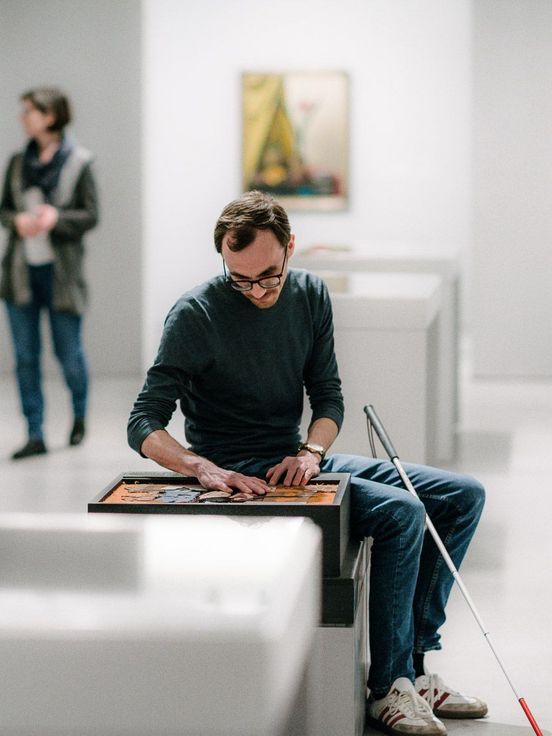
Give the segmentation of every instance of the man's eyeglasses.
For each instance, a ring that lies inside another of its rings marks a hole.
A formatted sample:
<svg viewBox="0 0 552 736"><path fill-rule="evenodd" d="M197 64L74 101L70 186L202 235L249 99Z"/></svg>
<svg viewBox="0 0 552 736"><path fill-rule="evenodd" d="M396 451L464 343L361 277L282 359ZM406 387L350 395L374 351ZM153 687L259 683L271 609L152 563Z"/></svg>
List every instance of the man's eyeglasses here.
<svg viewBox="0 0 552 736"><path fill-rule="evenodd" d="M228 284L234 289L238 291L243 292L251 290L256 283L264 289L271 289L279 286L284 273L288 250L286 247L281 270L279 274L271 275L252 280L244 279L234 279L227 274L225 261L223 257L223 270Z"/></svg>

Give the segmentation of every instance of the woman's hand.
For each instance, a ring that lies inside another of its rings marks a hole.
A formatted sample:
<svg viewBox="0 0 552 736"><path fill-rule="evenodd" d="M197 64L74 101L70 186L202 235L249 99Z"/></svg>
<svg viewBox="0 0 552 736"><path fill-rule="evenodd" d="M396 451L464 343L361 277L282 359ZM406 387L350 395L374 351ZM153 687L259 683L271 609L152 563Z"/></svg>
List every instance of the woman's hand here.
<svg viewBox="0 0 552 736"><path fill-rule="evenodd" d="M20 212L14 216L14 225L18 235L23 238L30 238L36 236L40 231L36 217L32 214L28 212Z"/></svg>
<svg viewBox="0 0 552 736"><path fill-rule="evenodd" d="M55 226L59 218L59 213L56 208L49 204L41 204L36 209L36 221L39 228L39 232L50 232Z"/></svg>

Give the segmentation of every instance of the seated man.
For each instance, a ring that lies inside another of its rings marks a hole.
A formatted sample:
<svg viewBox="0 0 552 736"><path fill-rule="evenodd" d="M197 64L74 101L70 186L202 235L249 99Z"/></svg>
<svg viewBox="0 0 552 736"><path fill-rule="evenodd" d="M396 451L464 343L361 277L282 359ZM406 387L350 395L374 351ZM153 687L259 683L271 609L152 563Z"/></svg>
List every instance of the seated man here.
<svg viewBox="0 0 552 736"><path fill-rule="evenodd" d="M157 357L131 412L128 428L129 445L166 468L196 478L207 489L265 494L270 484L303 485L322 471L351 473L351 532L358 537L373 537L370 586L370 663L368 716L372 725L391 734L443 735L447 730L438 717L478 718L488 710L480 700L460 694L423 669L424 652L441 648L438 630L445 619L445 607L453 580L432 539L423 532L426 508L457 567L461 562L477 525L484 503L484 489L472 478L417 465L405 465L421 500L406 492L394 467L389 461L340 454L326 455L343 421L343 402L334 349L331 303L324 283L315 275L288 267L295 245L286 212L270 195L251 191L226 206L215 227L214 238L224 272L183 295L168 314ZM185 448L165 430L179 399L185 419L185 434L190 447ZM313 414L306 438L301 442L299 432L305 387Z"/></svg>

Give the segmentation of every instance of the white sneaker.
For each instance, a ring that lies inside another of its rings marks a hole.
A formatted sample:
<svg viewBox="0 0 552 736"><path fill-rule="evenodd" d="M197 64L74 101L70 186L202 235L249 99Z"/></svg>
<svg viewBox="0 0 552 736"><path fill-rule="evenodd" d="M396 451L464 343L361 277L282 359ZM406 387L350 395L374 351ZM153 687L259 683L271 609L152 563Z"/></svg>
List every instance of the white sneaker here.
<svg viewBox="0 0 552 736"><path fill-rule="evenodd" d="M397 736L406 734L414 736L442 736L447 733L445 726L435 716L425 700L418 695L412 683L405 676L396 679L387 695L379 700L369 699L367 713L369 722L373 727L392 735Z"/></svg>
<svg viewBox="0 0 552 736"><path fill-rule="evenodd" d="M444 718L480 718L486 715L488 711L487 705L478 698L463 695L447 686L437 674L426 674L415 679L415 688L417 692L428 704L436 716Z"/></svg>

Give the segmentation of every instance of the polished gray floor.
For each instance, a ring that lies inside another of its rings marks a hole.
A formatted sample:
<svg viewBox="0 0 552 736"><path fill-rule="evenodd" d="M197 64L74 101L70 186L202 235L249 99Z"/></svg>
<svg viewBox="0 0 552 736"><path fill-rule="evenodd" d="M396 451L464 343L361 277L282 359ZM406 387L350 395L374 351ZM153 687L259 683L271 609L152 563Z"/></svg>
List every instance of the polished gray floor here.
<svg viewBox="0 0 552 736"><path fill-rule="evenodd" d="M519 696L524 697L542 729L549 731L552 727L552 703L549 689L552 685L552 559L549 540L552 532L551 477L548 469L552 442L552 383L519 381L472 381L468 363L464 371L458 457L452 468L473 474L486 485L487 505L482 521L461 572L468 589ZM478 694L488 700L490 717L481 722L446 723L449 731L477 732L484 736L532 733L526 718L460 592L455 587L448 608L448 619L443 629L443 650L429 658L430 667L459 689Z"/></svg>
<svg viewBox="0 0 552 736"><path fill-rule="evenodd" d="M488 500L485 515L461 574L519 693L527 701L543 730L552 729L552 663L552 556L549 545L552 534L552 482L548 465L552 443L552 383L474 381L466 362L462 382L462 401L458 456L451 468L476 475L487 486ZM92 388L88 438L80 448L66 447L71 418L67 396L56 377L47 381L47 440L50 452L46 456L13 463L8 455L24 441L24 426L18 411L13 380L9 376L0 378L0 511L39 511L86 512L86 506L119 472L156 467L127 449L125 429L128 412L141 381L141 377L95 379ZM448 619L443 629L443 651L428 656L430 668L440 673L453 687L480 695L489 702L490 716L482 722L448 722L449 732L490 736L520 736L532 733L522 711L459 591L454 589L448 609ZM179 422L172 420L176 432L180 432Z"/></svg>

